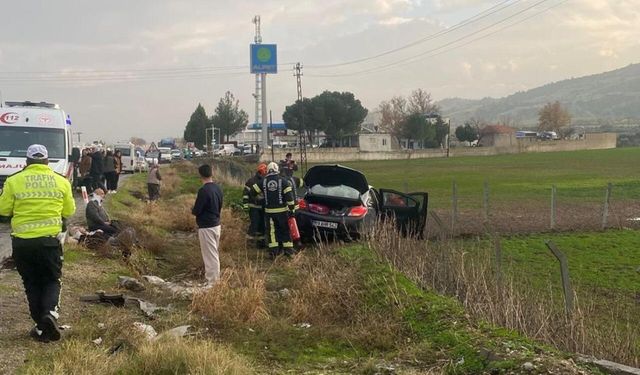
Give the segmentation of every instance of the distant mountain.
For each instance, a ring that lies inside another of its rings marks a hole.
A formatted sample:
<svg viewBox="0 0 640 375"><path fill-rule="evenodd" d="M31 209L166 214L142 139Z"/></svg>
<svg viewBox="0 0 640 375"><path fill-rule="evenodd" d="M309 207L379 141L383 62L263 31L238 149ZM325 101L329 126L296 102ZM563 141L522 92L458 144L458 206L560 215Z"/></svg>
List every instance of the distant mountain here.
<svg viewBox="0 0 640 375"><path fill-rule="evenodd" d="M617 70L594 75L560 81L498 99L490 98L475 100L456 98L445 99L437 103L441 107L443 116L448 117L457 123L461 123L471 118L481 119L490 122L495 122L507 118L516 124L522 126L534 126L537 122L539 109L547 103L558 100L571 112L574 124L593 124L602 120L614 122L631 119L636 119L640 121L640 64L634 64Z"/></svg>

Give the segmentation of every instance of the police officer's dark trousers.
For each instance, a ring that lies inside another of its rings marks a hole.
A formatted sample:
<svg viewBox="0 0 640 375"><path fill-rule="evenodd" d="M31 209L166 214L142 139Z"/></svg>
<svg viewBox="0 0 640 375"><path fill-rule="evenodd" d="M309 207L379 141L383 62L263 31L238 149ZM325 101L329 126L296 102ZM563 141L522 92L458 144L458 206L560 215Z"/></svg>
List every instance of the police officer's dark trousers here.
<svg viewBox="0 0 640 375"><path fill-rule="evenodd" d="M30 239L24 239L13 237L12 242L13 251L12 256L18 271L22 278L28 301L31 317L36 323L40 322L43 316L49 314L57 319L57 307L59 302L60 288L60 281L62 269L62 247L59 241L53 237L42 237Z"/></svg>
<svg viewBox="0 0 640 375"><path fill-rule="evenodd" d="M265 213L266 233L268 240L268 246L271 255L279 255L284 251L285 254L290 255L293 253L293 243L290 234L288 224L288 212L282 212L278 213Z"/></svg>

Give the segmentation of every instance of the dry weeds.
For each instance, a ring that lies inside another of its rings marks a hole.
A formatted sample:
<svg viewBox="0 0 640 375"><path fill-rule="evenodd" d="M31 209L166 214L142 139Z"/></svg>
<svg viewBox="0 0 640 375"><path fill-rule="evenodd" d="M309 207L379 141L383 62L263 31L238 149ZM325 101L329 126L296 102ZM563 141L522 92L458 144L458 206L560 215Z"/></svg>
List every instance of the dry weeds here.
<svg viewBox="0 0 640 375"><path fill-rule="evenodd" d="M400 236L397 232L381 224L369 239L369 245L383 259L387 260L397 269L422 286L457 298L472 316L495 325L517 330L532 338L546 342L568 351L589 354L637 366L639 362L640 350L637 346L640 328L615 322L631 321L614 308L611 310L612 318L605 326L594 313L593 302L575 299L575 308L571 315L565 314L560 292L551 288L541 291L523 286L524 282L517 282L514 275L498 277L494 269L492 249L478 247L467 249L459 242L443 241L439 242L421 241Z"/></svg>
<svg viewBox="0 0 640 375"><path fill-rule="evenodd" d="M234 327L240 324L260 321L268 318L269 314L265 300L266 296L265 279L265 274L253 266L247 265L238 269L227 268L223 272L220 279L214 286L203 292L195 295L192 302L192 310L201 314L207 318L213 326L222 327Z"/></svg>

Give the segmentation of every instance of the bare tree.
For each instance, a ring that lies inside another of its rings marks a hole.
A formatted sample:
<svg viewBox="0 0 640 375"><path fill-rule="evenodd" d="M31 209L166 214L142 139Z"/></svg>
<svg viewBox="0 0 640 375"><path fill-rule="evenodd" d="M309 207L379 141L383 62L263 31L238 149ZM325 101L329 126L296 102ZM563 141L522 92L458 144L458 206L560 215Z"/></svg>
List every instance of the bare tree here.
<svg viewBox="0 0 640 375"><path fill-rule="evenodd" d="M396 96L389 101L382 102L379 106L379 110L381 114L381 118L378 124L379 128L384 131L389 133L400 140L402 131L402 127L408 114L406 99L400 96Z"/></svg>
<svg viewBox="0 0 640 375"><path fill-rule="evenodd" d="M433 102L431 94L422 89L417 89L412 92L408 99L408 109L409 113L414 114L422 114L439 113L439 108Z"/></svg>
<svg viewBox="0 0 640 375"><path fill-rule="evenodd" d="M568 126L571 122L571 114L561 105L559 101L552 103L548 103L539 111L538 130L543 131L555 131L559 133L561 132L561 128Z"/></svg>

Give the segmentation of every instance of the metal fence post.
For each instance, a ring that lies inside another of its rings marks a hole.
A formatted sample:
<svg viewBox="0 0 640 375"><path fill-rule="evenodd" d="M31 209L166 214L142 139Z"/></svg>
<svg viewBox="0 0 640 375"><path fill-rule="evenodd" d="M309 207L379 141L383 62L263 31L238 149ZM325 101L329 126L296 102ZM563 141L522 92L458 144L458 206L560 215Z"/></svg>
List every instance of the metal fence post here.
<svg viewBox="0 0 640 375"><path fill-rule="evenodd" d="M567 259L564 253L559 250L553 241L548 240L544 242L548 248L558 260L560 264L561 273L563 289L565 300L565 306L566 312L569 316L572 313L574 304L574 297L573 292L571 286Z"/></svg>
<svg viewBox="0 0 640 375"><path fill-rule="evenodd" d="M607 188L605 193L605 197L603 206L602 225L602 230L606 229L608 222L608 215L609 211L610 199L612 191L612 183L608 183Z"/></svg>
<svg viewBox="0 0 640 375"><path fill-rule="evenodd" d="M551 230L555 229L556 223L556 200L557 190L555 185L552 185L551 194L551 203L550 224L550 228Z"/></svg>

